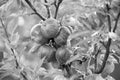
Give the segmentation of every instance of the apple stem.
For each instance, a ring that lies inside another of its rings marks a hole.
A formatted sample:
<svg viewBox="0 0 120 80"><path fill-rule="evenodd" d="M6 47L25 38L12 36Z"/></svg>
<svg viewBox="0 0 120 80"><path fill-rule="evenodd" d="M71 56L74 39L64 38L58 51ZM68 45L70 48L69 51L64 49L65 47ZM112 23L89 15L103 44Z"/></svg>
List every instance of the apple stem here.
<svg viewBox="0 0 120 80"><path fill-rule="evenodd" d="M58 0L58 3L55 1L57 0L55 0L54 5L56 9L54 17L56 20L58 12L60 4L61 4L63 0ZM57 3L57 5L55 4Z"/></svg>
<svg viewBox="0 0 120 80"><path fill-rule="evenodd" d="M48 17L49 19L51 15L50 10L48 5L45 5L45 6L47 10ZM46 2L44 3L48 3L48 1L47 0L43 0Z"/></svg>

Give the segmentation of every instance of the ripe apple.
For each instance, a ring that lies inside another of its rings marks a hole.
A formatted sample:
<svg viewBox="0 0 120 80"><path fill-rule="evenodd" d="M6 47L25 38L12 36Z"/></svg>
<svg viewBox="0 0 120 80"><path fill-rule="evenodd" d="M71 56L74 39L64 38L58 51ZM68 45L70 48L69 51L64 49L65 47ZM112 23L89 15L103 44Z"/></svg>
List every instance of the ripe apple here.
<svg viewBox="0 0 120 80"><path fill-rule="evenodd" d="M56 54L56 58L58 62L60 65L65 64L68 59L70 58L71 54L69 50L65 47L61 47L57 49Z"/></svg>
<svg viewBox="0 0 120 80"><path fill-rule="evenodd" d="M57 20L53 18L50 18L48 19L42 23L41 30L42 33L44 37L50 39L48 38L53 38L57 36L55 35L57 35L59 31L60 25Z"/></svg>

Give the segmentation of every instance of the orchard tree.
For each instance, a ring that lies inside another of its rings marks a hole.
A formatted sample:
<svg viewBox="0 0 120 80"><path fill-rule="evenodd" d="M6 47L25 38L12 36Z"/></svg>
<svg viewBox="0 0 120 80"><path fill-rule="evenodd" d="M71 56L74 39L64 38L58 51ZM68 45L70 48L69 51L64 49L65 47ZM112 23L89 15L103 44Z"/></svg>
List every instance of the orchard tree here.
<svg viewBox="0 0 120 80"><path fill-rule="evenodd" d="M114 71L116 65L114 64L119 64L120 58L120 18L119 20L120 14L120 0L1 0L0 3L0 54L2 57L0 64L0 80L58 80L116 80L111 75Z"/></svg>

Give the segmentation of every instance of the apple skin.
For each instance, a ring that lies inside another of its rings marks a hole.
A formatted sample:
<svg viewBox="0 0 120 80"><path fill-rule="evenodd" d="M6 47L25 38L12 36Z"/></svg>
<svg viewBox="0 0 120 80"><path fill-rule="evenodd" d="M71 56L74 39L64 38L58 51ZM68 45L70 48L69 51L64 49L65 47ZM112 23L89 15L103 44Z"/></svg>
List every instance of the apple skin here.
<svg viewBox="0 0 120 80"><path fill-rule="evenodd" d="M112 62L107 61L107 62L104 69L102 73L101 72L102 77L106 77L113 72L115 68L115 64Z"/></svg>
<svg viewBox="0 0 120 80"><path fill-rule="evenodd" d="M41 30L42 33L44 37L49 39L52 38L56 37L59 32L60 25L58 21L57 20L53 18L50 18L48 19L42 23Z"/></svg>
<svg viewBox="0 0 120 80"><path fill-rule="evenodd" d="M1 39L0 40L0 52L4 52L6 47L5 46L5 41Z"/></svg>
<svg viewBox="0 0 120 80"><path fill-rule="evenodd" d="M48 45L44 45L42 46L41 46L39 50L40 58L41 58L45 57L47 62L52 62L56 60L55 56L56 50L55 48Z"/></svg>
<svg viewBox="0 0 120 80"><path fill-rule="evenodd" d="M58 45L60 47L66 45L68 37L70 34L67 30L66 28L62 27L60 30L60 31L57 37L54 38L54 40L57 46Z"/></svg>
<svg viewBox="0 0 120 80"><path fill-rule="evenodd" d="M41 31L41 24L37 24L33 26L30 32L31 38L33 41L37 43L42 45L48 42L48 38L47 40L42 34Z"/></svg>
<svg viewBox="0 0 120 80"><path fill-rule="evenodd" d="M57 49L56 54L56 58L58 62L60 65L64 65L69 58L70 58L71 54L69 50L65 47L61 47Z"/></svg>

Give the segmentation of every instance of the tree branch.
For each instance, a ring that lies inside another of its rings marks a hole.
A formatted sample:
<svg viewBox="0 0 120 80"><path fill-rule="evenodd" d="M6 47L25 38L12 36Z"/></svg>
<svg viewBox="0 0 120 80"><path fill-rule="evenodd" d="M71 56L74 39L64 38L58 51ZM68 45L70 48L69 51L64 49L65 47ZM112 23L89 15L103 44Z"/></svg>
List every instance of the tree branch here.
<svg viewBox="0 0 120 80"><path fill-rule="evenodd" d="M24 80L28 80L28 79L24 73L24 71L21 71L20 73Z"/></svg>
<svg viewBox="0 0 120 80"><path fill-rule="evenodd" d="M45 5L45 6L47 10L48 18L50 18L50 10L48 5ZM44 3L48 3L48 1L47 0L43 0L46 2Z"/></svg>
<svg viewBox="0 0 120 80"><path fill-rule="evenodd" d="M63 0L58 0L58 4L56 6L56 0L55 0L54 5L56 9L54 17L56 20L58 12L60 4L61 4Z"/></svg>
<svg viewBox="0 0 120 80"><path fill-rule="evenodd" d="M6 37L9 43L11 43L11 40L10 42L9 37L5 26L2 19L0 18L1 23L3 28L5 32ZM11 50L14 56L16 63L16 67L17 69L19 65L15 54L14 55L14 51L11 47Z"/></svg>
<svg viewBox="0 0 120 80"><path fill-rule="evenodd" d="M2 19L0 18L1 23L3 28L5 32L6 37L9 43L11 43L11 42L8 35L7 31ZM16 65L16 69L20 68L20 66L17 60L17 58L15 54L13 49L11 47L11 50L13 54L15 61ZM25 77L25 80L29 80L27 79L26 79L24 74L21 74L24 79Z"/></svg>
<svg viewBox="0 0 120 80"><path fill-rule="evenodd" d="M2 19L0 18L1 23L3 28L5 32L6 37L9 43L10 43L9 37L7 32L6 27L4 24Z"/></svg>
<svg viewBox="0 0 120 80"><path fill-rule="evenodd" d="M106 48L106 53L105 53L103 61L101 66L98 70L94 71L94 73L99 74L103 72L105 66L110 53L110 47L112 39L110 38L109 38L105 48ZM108 19L108 24L109 32L111 32L111 20L109 15L107 15ZM106 5L108 13L110 9L107 3Z"/></svg>
<svg viewBox="0 0 120 80"><path fill-rule="evenodd" d="M45 18L41 16L41 13L40 15L34 7L29 0L25 0L26 2L35 13L38 17L40 17L44 22L45 20Z"/></svg>
<svg viewBox="0 0 120 80"><path fill-rule="evenodd" d="M97 57L100 51L100 50L99 48L95 54L95 62L94 60L95 66L94 65L95 69L96 71L97 69Z"/></svg>
<svg viewBox="0 0 120 80"><path fill-rule="evenodd" d="M117 28L117 25L119 20L120 14L120 10L119 12L116 19L114 29L113 27L113 31L114 33Z"/></svg>
<svg viewBox="0 0 120 80"><path fill-rule="evenodd" d="M107 15L108 21L109 32L111 32L111 20L110 15ZM108 14L110 9L108 4L106 4L106 5L107 10Z"/></svg>
<svg viewBox="0 0 120 80"><path fill-rule="evenodd" d="M110 50L111 40L112 42L111 38L109 38L106 48L106 53L105 53L103 61L101 66L100 69L95 71L94 73L99 74L103 71L106 64L107 60L109 56Z"/></svg>

